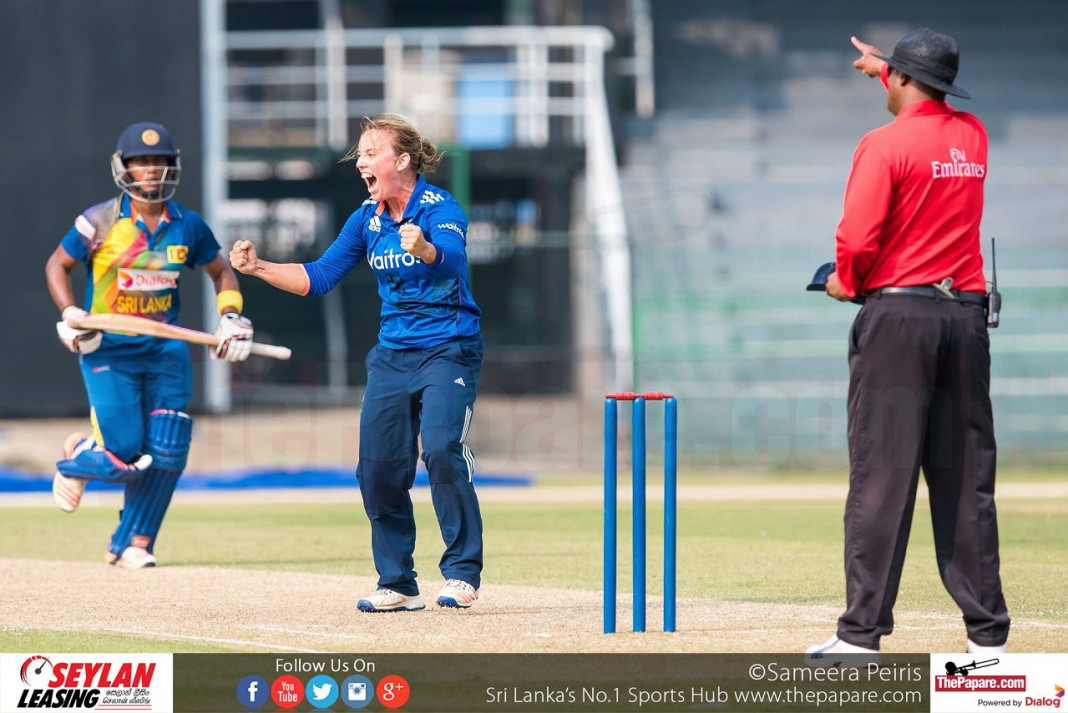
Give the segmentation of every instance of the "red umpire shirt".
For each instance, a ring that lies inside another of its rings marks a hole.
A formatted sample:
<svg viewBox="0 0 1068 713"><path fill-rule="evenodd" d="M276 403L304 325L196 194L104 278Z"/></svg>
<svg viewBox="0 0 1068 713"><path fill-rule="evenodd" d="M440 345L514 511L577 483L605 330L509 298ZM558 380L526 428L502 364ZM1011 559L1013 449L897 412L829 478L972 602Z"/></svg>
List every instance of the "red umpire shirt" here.
<svg viewBox="0 0 1068 713"><path fill-rule="evenodd" d="M881 287L929 285L951 276L954 290L986 294L979 234L984 196L988 143L985 127L973 114L955 110L943 101L931 100L904 105L891 123L868 133L857 146L845 192L843 217L836 231L836 270L841 287L853 298ZM886 85L886 64L881 75Z"/></svg>

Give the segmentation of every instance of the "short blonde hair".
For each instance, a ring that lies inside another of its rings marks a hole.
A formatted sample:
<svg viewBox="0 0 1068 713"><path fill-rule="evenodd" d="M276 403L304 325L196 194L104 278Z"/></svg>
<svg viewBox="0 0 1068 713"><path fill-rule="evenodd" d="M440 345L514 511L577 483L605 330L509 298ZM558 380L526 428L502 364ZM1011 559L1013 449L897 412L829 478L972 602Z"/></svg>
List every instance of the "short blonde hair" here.
<svg viewBox="0 0 1068 713"><path fill-rule="evenodd" d="M438 153L435 145L430 141L422 137L418 131L405 117L395 114L382 114L374 116L366 116L362 118L360 136L371 130L385 131L391 134L394 151L399 155L407 153L410 157L412 166L417 174L431 173L437 169L444 157L444 153ZM354 161L358 158L359 141L343 158L339 162Z"/></svg>

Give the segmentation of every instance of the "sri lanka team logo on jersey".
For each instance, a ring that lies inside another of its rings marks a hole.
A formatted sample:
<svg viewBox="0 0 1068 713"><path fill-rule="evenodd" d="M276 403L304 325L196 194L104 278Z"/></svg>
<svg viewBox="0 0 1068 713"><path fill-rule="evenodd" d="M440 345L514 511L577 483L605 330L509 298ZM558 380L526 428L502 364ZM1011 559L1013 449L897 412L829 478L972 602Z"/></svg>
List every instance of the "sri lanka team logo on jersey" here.
<svg viewBox="0 0 1068 713"><path fill-rule="evenodd" d="M189 247L184 245L172 245L167 247L166 253L168 262L173 263L185 263L187 259Z"/></svg>
<svg viewBox="0 0 1068 713"><path fill-rule="evenodd" d="M180 272L174 271L128 269L118 269L119 288L125 291L160 291L178 288L178 279Z"/></svg>

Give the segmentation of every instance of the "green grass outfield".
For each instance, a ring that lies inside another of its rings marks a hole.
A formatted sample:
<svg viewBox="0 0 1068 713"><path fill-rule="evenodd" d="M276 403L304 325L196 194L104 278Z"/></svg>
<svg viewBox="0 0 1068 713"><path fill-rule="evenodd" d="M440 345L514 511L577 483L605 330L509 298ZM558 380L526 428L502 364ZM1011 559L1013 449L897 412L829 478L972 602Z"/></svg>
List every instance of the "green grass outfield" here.
<svg viewBox="0 0 1068 713"><path fill-rule="evenodd" d="M800 475L749 479L777 485L776 495L719 502L713 497L690 502L679 498L678 596L736 602L843 605L841 498L799 499L793 493L807 484L842 482L828 476ZM358 504L290 504L274 502L234 506L232 498L225 504L178 504L171 508L156 552L166 567L196 566L363 576L373 575L366 518ZM486 542L485 587L501 584L599 591L602 583L602 507L589 478L574 488L553 485L554 498L526 497L541 490L516 490L514 499L486 501L483 506ZM1068 489L1055 487L1068 481L1065 473L1007 473L998 477L1006 495L998 500L1004 589L1013 620L1030 622L1028 650L1068 651ZM57 560L56 576L63 576L59 561L100 562L116 517L113 507L84 507L72 517L37 504L0 507L0 558ZM8 617L0 626L0 651L153 651L194 652L234 650L210 644L154 640L143 637L26 629ZM959 621L959 614L937 578L927 501L919 501L897 608L945 614L948 621ZM435 576L440 540L430 504L416 505L420 536L416 569ZM662 507L651 501L648 513L649 595L662 592ZM630 508L625 501L619 507L619 579L621 590L630 591ZM1043 496L1012 495L1014 484L1046 486ZM721 484L721 479L703 478L703 484ZM630 486L621 481L621 494Z"/></svg>

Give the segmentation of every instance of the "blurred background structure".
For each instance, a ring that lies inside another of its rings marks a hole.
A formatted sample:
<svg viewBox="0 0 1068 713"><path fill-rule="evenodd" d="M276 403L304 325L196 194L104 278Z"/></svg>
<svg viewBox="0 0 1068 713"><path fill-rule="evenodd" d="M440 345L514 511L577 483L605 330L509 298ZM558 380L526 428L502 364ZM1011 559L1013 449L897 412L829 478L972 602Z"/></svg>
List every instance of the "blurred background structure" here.
<svg viewBox="0 0 1068 713"><path fill-rule="evenodd" d="M367 194L353 166L336 162L356 141L360 117L385 111L406 114L447 153L432 181L456 194L470 216L469 255L487 350L481 402L553 403L580 432L598 418L602 393L621 388L674 391L680 398L683 463L762 467L842 465L845 451L846 338L856 307L802 291L816 266L833 258L833 237L853 148L865 132L890 120L880 84L852 70L854 34L888 52L906 30L926 25L956 36L963 56L959 82L975 99L955 102L987 123L991 144L983 243L989 271L989 237L997 237L1003 325L992 333L994 413L1004 461L1059 463L1068 452L1068 183L1068 4L1061 0L942 2L908 0L876 6L833 0L807 4L780 0L450 0L185 0L150 4L135 0L7 0L0 32L0 56L5 75L0 204L5 220L10 322L0 363L0 418L80 416L86 409L76 365L54 337L55 312L44 283L43 263L79 211L113 193L107 162L121 128L136 120L161 121L177 136L185 169L178 200L204 213L223 245L250 238L269 260L304 261L316 258ZM371 270L359 268L325 299L301 299L243 277L247 309L260 339L293 347L293 361L252 360L231 370L194 349L199 371L196 407L203 412L358 405L365 374L362 359L376 337L379 306ZM182 296L184 326L214 329L211 305L195 288ZM488 423L480 444L493 452L494 424ZM600 448L595 428L578 451Z"/></svg>

